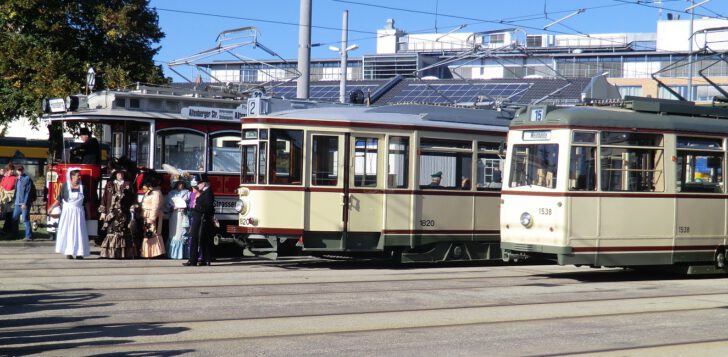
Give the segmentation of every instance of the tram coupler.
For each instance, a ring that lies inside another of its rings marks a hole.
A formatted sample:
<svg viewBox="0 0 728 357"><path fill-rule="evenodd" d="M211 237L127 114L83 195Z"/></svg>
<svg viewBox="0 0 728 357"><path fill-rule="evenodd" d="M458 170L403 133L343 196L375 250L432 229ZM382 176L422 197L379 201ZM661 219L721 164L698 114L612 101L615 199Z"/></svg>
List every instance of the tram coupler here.
<svg viewBox="0 0 728 357"><path fill-rule="evenodd" d="M502 260L507 263L513 261L513 262L517 262L520 260L525 260L529 258L530 257L526 254L522 252L515 252L508 250L503 250L502 255Z"/></svg>

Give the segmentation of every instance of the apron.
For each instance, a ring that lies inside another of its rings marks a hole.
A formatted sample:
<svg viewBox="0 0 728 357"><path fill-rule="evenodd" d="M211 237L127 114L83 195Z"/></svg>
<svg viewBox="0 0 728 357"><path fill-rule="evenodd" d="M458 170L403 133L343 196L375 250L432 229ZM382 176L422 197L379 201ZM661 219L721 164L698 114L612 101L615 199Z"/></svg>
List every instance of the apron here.
<svg viewBox="0 0 728 357"><path fill-rule="evenodd" d="M62 210L58 225L56 237L56 253L75 256L89 256L89 240L86 225L83 200L84 196L81 187L77 192L69 191L69 201L63 200Z"/></svg>

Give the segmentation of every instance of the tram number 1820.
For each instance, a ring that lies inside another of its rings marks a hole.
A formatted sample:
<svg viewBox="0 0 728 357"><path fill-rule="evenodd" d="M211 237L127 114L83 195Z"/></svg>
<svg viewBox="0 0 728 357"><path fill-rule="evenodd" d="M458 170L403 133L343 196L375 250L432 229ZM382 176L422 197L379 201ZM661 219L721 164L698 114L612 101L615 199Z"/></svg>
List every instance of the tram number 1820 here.
<svg viewBox="0 0 728 357"><path fill-rule="evenodd" d="M421 220L420 221L420 226L427 227L432 227L436 226L436 224L435 220L423 219Z"/></svg>

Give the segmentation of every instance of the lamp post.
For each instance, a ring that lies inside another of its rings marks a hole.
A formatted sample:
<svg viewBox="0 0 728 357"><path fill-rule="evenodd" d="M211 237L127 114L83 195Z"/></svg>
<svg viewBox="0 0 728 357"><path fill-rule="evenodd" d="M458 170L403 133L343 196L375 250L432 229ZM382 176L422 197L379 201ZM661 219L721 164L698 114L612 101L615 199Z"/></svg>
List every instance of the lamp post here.
<svg viewBox="0 0 728 357"><path fill-rule="evenodd" d="M333 46L329 46L329 50L340 53L341 56L340 71L341 76L340 81L340 92L339 99L341 103L345 103L347 72L348 52L357 49L359 45L351 45L347 47L348 35L348 10L344 10L342 17L342 27L341 48Z"/></svg>

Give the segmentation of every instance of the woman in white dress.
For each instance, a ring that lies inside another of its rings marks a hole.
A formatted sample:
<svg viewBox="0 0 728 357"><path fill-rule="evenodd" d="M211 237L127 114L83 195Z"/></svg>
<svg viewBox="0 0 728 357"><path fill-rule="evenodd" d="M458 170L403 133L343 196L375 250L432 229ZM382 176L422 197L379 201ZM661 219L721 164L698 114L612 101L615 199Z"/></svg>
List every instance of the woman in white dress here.
<svg viewBox="0 0 728 357"><path fill-rule="evenodd" d="M174 184L175 188L168 193L166 201L166 208L169 213L169 234L166 247L167 255L170 259L182 259L187 258L186 251L186 247L188 238L189 222L187 215L187 208L189 204L190 191L186 188L186 183L180 176Z"/></svg>
<svg viewBox="0 0 728 357"><path fill-rule="evenodd" d="M84 208L84 189L81 181L80 168L68 168L66 181L62 186L56 201L61 207L61 213L58 225L56 238L56 253L60 253L66 255L68 259L82 259L89 254L89 240L86 226L86 222Z"/></svg>

